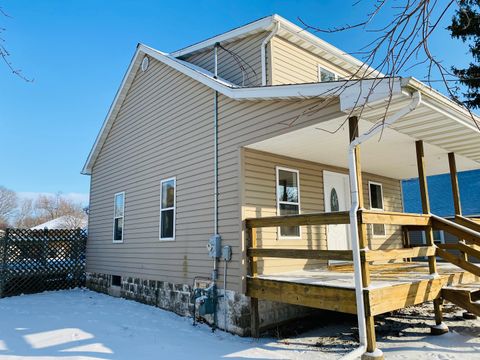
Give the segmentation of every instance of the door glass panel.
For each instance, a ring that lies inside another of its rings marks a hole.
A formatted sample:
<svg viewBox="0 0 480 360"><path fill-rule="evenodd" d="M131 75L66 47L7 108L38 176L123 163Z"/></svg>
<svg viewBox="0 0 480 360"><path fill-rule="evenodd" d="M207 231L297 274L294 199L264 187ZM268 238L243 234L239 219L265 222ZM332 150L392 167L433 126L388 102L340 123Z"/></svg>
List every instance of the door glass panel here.
<svg viewBox="0 0 480 360"><path fill-rule="evenodd" d="M330 207L332 212L335 211L339 211L339 201L337 192L335 188L332 188L330 196Z"/></svg>

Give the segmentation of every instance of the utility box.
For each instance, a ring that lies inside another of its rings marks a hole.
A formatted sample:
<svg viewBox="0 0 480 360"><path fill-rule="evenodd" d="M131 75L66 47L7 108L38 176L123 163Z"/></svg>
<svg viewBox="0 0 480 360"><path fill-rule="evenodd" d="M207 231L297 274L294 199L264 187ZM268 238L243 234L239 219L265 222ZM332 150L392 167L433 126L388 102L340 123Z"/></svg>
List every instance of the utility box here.
<svg viewBox="0 0 480 360"><path fill-rule="evenodd" d="M222 257L224 261L230 261L232 256L232 250L231 246L227 245L224 245L222 249Z"/></svg>
<svg viewBox="0 0 480 360"><path fill-rule="evenodd" d="M209 241L207 245L207 249L210 257L213 258L220 258L222 254L221 249L221 236L217 234L210 237Z"/></svg>

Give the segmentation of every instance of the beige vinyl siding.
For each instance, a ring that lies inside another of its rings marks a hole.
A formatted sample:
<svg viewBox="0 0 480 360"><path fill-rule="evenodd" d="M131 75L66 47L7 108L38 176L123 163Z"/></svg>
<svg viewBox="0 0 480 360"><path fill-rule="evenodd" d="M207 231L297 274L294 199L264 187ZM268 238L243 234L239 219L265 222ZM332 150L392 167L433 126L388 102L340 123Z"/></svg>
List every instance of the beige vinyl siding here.
<svg viewBox="0 0 480 360"><path fill-rule="evenodd" d="M206 255L205 242L211 236L213 227L212 175L213 167L212 137L213 91L157 61L152 61L147 72L138 72L97 160L93 169L91 183L91 195L87 271L170 281L177 283L190 283L195 275L208 275L211 269L211 263ZM159 241L160 180L174 176L177 178L176 217L176 241ZM124 244L112 244L113 193L125 190L125 210ZM220 219L222 226L232 221L221 214ZM228 179L222 179L222 187L228 183Z"/></svg>
<svg viewBox="0 0 480 360"><path fill-rule="evenodd" d="M403 203L401 189L401 181L381 176L369 174L364 174L363 183L363 189L366 209L370 209L370 201L369 186L368 182L370 181L382 184L384 204L384 211L403 212ZM371 249L386 249L403 247L401 226L387 225L385 226L386 234L384 237L372 236L372 225L367 225L367 232L369 240L369 245Z"/></svg>
<svg viewBox="0 0 480 360"><path fill-rule="evenodd" d="M272 216L277 215L276 188L276 167L280 166L299 171L300 196L301 200L300 207L301 213L321 212L325 211L324 202L323 171L330 171L348 174L347 169L334 167L317 163L249 149L245 149L243 153L244 181L244 218ZM302 226L301 239L290 239L286 240L278 238L277 228L269 228L259 229L257 233L259 246L266 247L298 248L305 249L327 249L327 234L325 226ZM366 173L362 175L366 201L369 205L368 181L374 181L382 184L384 195L384 205L386 211L402 211L400 181ZM281 259L259 259L259 272L265 274L275 273L314 267L325 263L316 261ZM399 227L386 227L386 237L373 237L369 228L368 233L369 245L372 249L402 247L401 233Z"/></svg>
<svg viewBox="0 0 480 360"><path fill-rule="evenodd" d="M261 85L261 45L263 40L268 36L268 32L260 32L260 33L249 36L224 45L220 44L243 60L240 66L233 56L229 53L222 49L218 49L218 76L240 86L257 86ZM180 59L187 61L214 73L214 57L213 48L210 49L189 55L185 55ZM246 69L242 72L242 66Z"/></svg>
<svg viewBox="0 0 480 360"><path fill-rule="evenodd" d="M300 207L300 213L319 212L324 211L323 196L323 185L321 181L322 167L317 164L254 150L244 149L244 218L272 216L277 216L276 187L276 167L279 166L299 171ZM257 239L259 247L273 247L311 249L326 249L326 237L325 226L308 226L301 229L301 239L278 239L277 227L258 229ZM321 264L317 261L282 259L259 259L258 266L259 273L264 274L297 270Z"/></svg>
<svg viewBox="0 0 480 360"><path fill-rule="evenodd" d="M213 261L207 256L206 243L213 232L213 91L167 66L152 59L146 72L138 71L97 159L92 171L89 234L87 249L87 271L190 284L195 276L210 276ZM228 289L242 291L245 259L242 225L244 195L242 176L245 171L242 161L242 149L246 145L341 116L337 103L331 103L308 115L305 111L321 101L317 99L297 101L237 101L219 94L219 229L224 245L232 245L233 257L228 269ZM161 242L159 238L160 180L176 176L176 241ZM124 243L113 244L113 194L125 191ZM312 189L311 199L302 192L302 205L314 209L323 188L319 185L320 190ZM220 266L220 280L223 275Z"/></svg>
<svg viewBox="0 0 480 360"><path fill-rule="evenodd" d="M207 256L206 243L213 232L213 90L152 59L147 72L138 71L92 171L87 271L190 284L195 276L210 276L213 261ZM219 229L224 245L232 245L233 257L228 270L228 288L239 291L242 283L244 255L241 218L241 147L252 142L290 131L339 116L338 104L332 104L313 115L303 116L305 109L318 101L314 99L300 102L288 101L235 101L219 94ZM176 176L176 241L161 242L159 236L160 180ZM125 190L125 214L124 243L113 244L113 194Z"/></svg>
<svg viewBox="0 0 480 360"><path fill-rule="evenodd" d="M327 60L320 57L280 37L276 36L271 41L272 75L272 85L286 84L305 83L318 82L318 65L320 65L344 78L349 75L346 71L338 67Z"/></svg>

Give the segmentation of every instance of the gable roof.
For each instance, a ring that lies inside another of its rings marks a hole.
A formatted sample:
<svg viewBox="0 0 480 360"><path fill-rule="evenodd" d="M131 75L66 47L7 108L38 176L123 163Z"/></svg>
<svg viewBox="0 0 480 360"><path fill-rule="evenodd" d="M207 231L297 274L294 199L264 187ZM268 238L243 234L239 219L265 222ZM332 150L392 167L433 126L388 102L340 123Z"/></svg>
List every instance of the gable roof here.
<svg viewBox="0 0 480 360"><path fill-rule="evenodd" d="M309 32L277 14L273 14L237 28L173 52L170 54L175 57L180 57L202 51L212 47L218 42L226 44L263 31L270 31L279 25L276 35L284 38L300 47L305 49L321 57L339 67L353 73L363 66L373 77L380 73L367 66L361 61Z"/></svg>
<svg viewBox="0 0 480 360"><path fill-rule="evenodd" d="M317 98L337 96L345 99L352 98L352 93L363 88L370 101L381 99L392 90L397 92L401 91L400 78L393 81L385 80L383 85L377 85L374 94L365 90L370 82L377 82L380 80L368 79L362 80L338 81L315 83L255 87L241 87L219 77L215 78L213 73L188 62L179 59L173 56L139 43L138 46L106 117L83 169L82 174L91 174L92 167L126 96L144 56L149 56L171 67L187 76L228 97L237 100L258 100L289 99L315 97ZM343 91L339 94L335 95L339 87L350 82L351 86L347 87L349 91Z"/></svg>
<svg viewBox="0 0 480 360"><path fill-rule="evenodd" d="M421 91L427 100L425 104L433 108L438 108L443 117L453 122L455 127L452 131L463 132L468 128L468 141L472 143L472 137L480 133L473 123L470 114L464 109L443 95L413 78L395 78L348 80L314 83L252 87L241 87L221 78L215 78L213 73L188 62L182 60L172 54L162 52L142 44L138 44L137 48L98 135L82 170L82 174L91 174L94 164L140 66L144 56L149 56L216 91L223 95L236 100L266 100L320 98L338 97L341 111L349 111L353 108L364 104L368 101L384 109L384 102L380 101L390 96L408 99L410 91ZM292 24L281 17L275 16L262 19L247 26L259 27L263 23L275 19ZM218 41L218 37L210 39L197 50L193 48L187 51L197 51L214 41ZM476 161L480 161L480 148L470 157ZM247 33L244 28L241 33Z"/></svg>

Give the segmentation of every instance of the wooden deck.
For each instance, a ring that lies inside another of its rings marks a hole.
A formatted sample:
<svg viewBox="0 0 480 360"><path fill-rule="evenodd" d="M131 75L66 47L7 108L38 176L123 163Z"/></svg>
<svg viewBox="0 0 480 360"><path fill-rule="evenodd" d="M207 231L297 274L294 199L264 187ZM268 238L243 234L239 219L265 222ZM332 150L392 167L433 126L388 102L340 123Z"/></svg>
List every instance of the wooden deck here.
<svg viewBox="0 0 480 360"><path fill-rule="evenodd" d="M256 298L312 307L322 309L356 314L355 288L352 265L348 264L316 269L253 277L247 279L247 295ZM372 265L370 269L371 283L369 288L365 290L365 298L368 303L369 315L373 316L438 298L443 286L471 283L480 280L476 276L448 263L438 263L438 277L433 277L429 273L428 263L424 262L399 263Z"/></svg>

